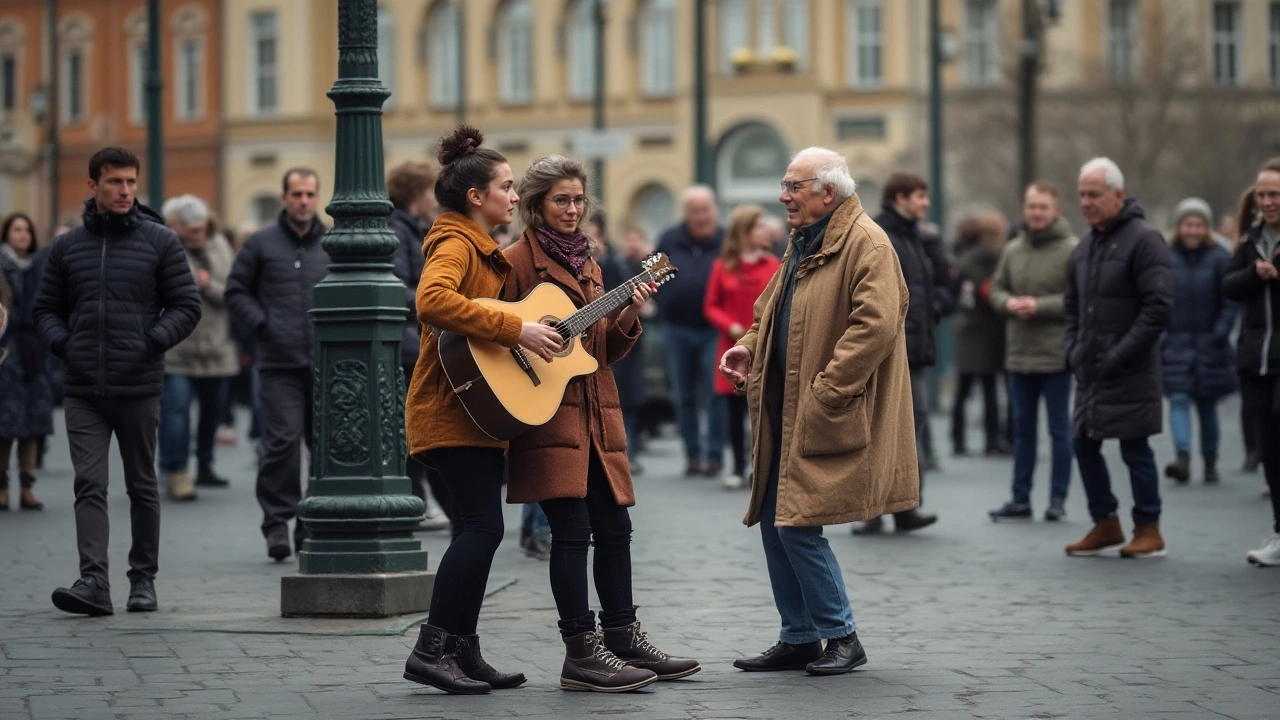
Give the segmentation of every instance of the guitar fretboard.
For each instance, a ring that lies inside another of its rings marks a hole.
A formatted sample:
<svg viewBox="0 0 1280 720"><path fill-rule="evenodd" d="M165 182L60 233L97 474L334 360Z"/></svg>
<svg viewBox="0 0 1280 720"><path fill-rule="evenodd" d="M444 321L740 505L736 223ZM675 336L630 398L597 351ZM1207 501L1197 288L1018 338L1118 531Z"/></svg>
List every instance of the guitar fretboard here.
<svg viewBox="0 0 1280 720"><path fill-rule="evenodd" d="M645 270L577 311L560 322L556 327L563 338L567 339L581 335L594 324L628 302L639 285L653 281L649 270Z"/></svg>

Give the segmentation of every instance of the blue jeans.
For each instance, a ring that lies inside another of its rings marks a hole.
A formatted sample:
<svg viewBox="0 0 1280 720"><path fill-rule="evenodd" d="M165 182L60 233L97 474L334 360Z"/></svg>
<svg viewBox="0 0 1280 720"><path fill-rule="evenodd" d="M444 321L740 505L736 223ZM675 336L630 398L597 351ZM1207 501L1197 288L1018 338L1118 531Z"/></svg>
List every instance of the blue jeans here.
<svg viewBox="0 0 1280 720"><path fill-rule="evenodd" d="M667 323L663 327L666 358L671 379L676 409L687 460L722 463L726 412L723 399L713 391L713 382L718 362L716 352L718 341L718 332L715 328L695 329ZM701 430L700 415L705 411L707 415L705 445Z"/></svg>
<svg viewBox="0 0 1280 720"><path fill-rule="evenodd" d="M1040 398L1044 398L1051 442L1050 504L1063 504L1068 493L1072 466L1072 451L1069 402L1072 384L1071 373L1064 371L1055 373L1007 373L1007 381L1010 400L1014 455L1013 464L1012 499L1014 503L1029 505L1038 448L1038 413Z"/></svg>
<svg viewBox="0 0 1280 720"><path fill-rule="evenodd" d="M542 534L550 532L550 526L547 518L539 503L525 503L522 508L522 529L534 534Z"/></svg>
<svg viewBox="0 0 1280 720"><path fill-rule="evenodd" d="M627 453L629 459L633 459L637 456L640 443L640 407L634 407L632 408L624 408L622 411L624 422L624 428L628 444Z"/></svg>
<svg viewBox="0 0 1280 720"><path fill-rule="evenodd" d="M769 483L761 511L760 526L767 566L776 607L781 617L780 641L791 644L806 644L822 639L841 638L853 633L856 628L841 569L821 527L775 527L778 479L778 460L776 451Z"/></svg>
<svg viewBox="0 0 1280 720"><path fill-rule="evenodd" d="M1170 427L1173 437L1176 451L1189 453L1191 449L1191 406L1194 402L1199 417L1200 429L1201 455L1207 460L1215 462L1218 456L1220 432L1217 414L1217 400L1193 400L1188 393L1173 393L1169 396L1170 404Z"/></svg>
<svg viewBox="0 0 1280 720"><path fill-rule="evenodd" d="M1146 438L1137 440L1120 440L1121 455L1130 472L1131 487L1135 502L1132 517L1135 523L1152 523L1159 520L1162 508L1154 454ZM1095 522L1116 516L1119 505L1111 490L1111 482L1109 472L1101 452L1102 440L1077 437L1074 441L1075 451L1088 503L1090 515Z"/></svg>
<svg viewBox="0 0 1280 720"><path fill-rule="evenodd" d="M187 471L190 454L191 437L190 406L194 397L199 402L199 413L196 434L196 458L201 466L212 466L216 432L228 400L229 382L227 378L204 378L165 374L160 405L159 446L159 466L163 473Z"/></svg>

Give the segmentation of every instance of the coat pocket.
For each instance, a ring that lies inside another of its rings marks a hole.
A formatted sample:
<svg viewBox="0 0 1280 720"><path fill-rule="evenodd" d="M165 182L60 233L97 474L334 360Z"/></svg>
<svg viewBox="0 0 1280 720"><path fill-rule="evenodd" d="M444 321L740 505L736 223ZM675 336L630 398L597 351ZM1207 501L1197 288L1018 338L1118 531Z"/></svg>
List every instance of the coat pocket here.
<svg viewBox="0 0 1280 720"><path fill-rule="evenodd" d="M807 397L799 409L801 422L797 423L795 431L801 434L800 454L805 457L845 454L865 449L870 443L870 430L867 418L867 397L865 392L850 398L841 406L831 404L840 402L840 395L815 387L809 389Z"/></svg>

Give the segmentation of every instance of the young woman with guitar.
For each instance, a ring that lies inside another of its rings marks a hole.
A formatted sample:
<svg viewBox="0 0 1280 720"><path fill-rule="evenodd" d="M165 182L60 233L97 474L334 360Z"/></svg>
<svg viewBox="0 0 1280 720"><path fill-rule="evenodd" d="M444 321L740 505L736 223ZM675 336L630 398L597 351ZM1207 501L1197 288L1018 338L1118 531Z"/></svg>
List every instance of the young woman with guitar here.
<svg viewBox="0 0 1280 720"><path fill-rule="evenodd" d="M481 131L463 124L441 141L438 158L442 168L435 185L436 198L446 211L436 219L424 243L425 262L416 296L417 315L423 326L419 358L408 390L406 426L410 455L441 472L445 486L462 518L463 530L440 559L428 620L406 665L404 678L457 694L479 694L524 684L525 675L498 673L482 659L477 634L477 622L492 560L504 533L501 494L506 467L505 442L492 439L474 424L444 377L437 352L437 333L447 331L513 348L518 345L548 360L563 347L561 337L553 328L476 304L476 298L496 298L511 268L489 234L495 226L511 222L518 198L511 169L502 154L482 146Z"/></svg>
<svg viewBox="0 0 1280 720"><path fill-rule="evenodd" d="M652 283L638 283L629 304L588 327L576 341L599 362L596 371L569 381L561 405L550 420L510 441L508 503L539 502L549 519L552 533L550 580L560 619L559 628L567 650L560 683L564 690L619 692L634 690L660 680L682 678L700 670L698 661L672 658L653 647L640 627L633 602L630 551L631 525L627 508L635 503L629 468L626 437L616 384L609 366L629 352L641 332L638 312L658 286ZM521 180L523 236L504 252L511 267L501 299L519 301L544 282L560 287L579 308L604 295L600 266L589 256L591 240L580 231L592 208L586 190L588 179L582 163L558 155L535 160ZM601 606L599 632L588 599L587 554L594 538L594 578Z"/></svg>

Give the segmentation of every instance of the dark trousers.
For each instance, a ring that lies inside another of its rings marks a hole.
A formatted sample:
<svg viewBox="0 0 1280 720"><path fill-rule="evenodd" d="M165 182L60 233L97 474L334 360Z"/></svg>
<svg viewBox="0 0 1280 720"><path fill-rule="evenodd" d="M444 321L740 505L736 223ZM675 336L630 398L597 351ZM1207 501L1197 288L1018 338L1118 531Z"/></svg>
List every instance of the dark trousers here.
<svg viewBox="0 0 1280 720"><path fill-rule="evenodd" d="M313 428L312 370L308 368L261 370L259 388L262 413L262 448L256 487L257 498L264 515L261 528L264 535L294 518L297 505L301 499L301 454L304 443L310 451Z"/></svg>
<svg viewBox="0 0 1280 720"><path fill-rule="evenodd" d="M1159 521L1162 507L1155 458L1146 438L1120 441L1122 459L1129 470L1134 503L1132 517L1135 523L1145 524ZM1073 442L1091 517L1095 522L1116 516L1119 505L1111 490L1111 480L1105 460L1101 455L1102 440L1078 437Z"/></svg>
<svg viewBox="0 0 1280 720"><path fill-rule="evenodd" d="M1020 504L1029 504L1037 458L1038 440L1038 421L1040 398L1044 398L1051 442L1050 504L1063 504L1068 493L1072 466L1072 448L1070 418L1070 395L1073 377L1067 371L1054 373L1022 373L1012 372L1007 375L1011 412L1011 425L1014 429L1013 452L1012 502Z"/></svg>
<svg viewBox="0 0 1280 720"><path fill-rule="evenodd" d="M745 396L733 394L724 396L727 404L727 431L733 455L733 475L744 476L747 459L746 454L747 446L746 442L748 406Z"/></svg>
<svg viewBox="0 0 1280 720"><path fill-rule="evenodd" d="M984 422L986 449L991 450L999 447L1000 423L997 390L997 376L993 374L976 375L970 374L960 374L953 404L952 423L953 448L958 454L965 451L966 418L965 413L968 398L975 382L981 382L984 407Z"/></svg>
<svg viewBox="0 0 1280 720"><path fill-rule="evenodd" d="M452 447L430 451L427 458L442 476L441 490L460 514L462 529L440 559L427 623L454 635L476 635L479 615L493 558L503 537L504 529L501 492L506 472L506 452L500 448Z"/></svg>
<svg viewBox="0 0 1280 720"><path fill-rule="evenodd" d="M216 433L228 401L229 382L227 378L215 377L194 377L179 375L165 375L160 404L161 423L159 433L159 463L162 472L171 473L187 470L191 443L190 406L194 397L199 406L196 434L196 458L200 467L212 466Z"/></svg>
<svg viewBox="0 0 1280 720"><path fill-rule="evenodd" d="M601 464L593 453L589 466L586 498L558 498L539 502L551 526L552 544L549 566L550 581L560 619L559 626L563 638L569 638L594 629L596 620L589 606L587 575L587 554L594 540L593 576L601 607L600 622L603 628L625 627L636 621L636 609L633 603L630 546L632 528L627 508L618 505Z"/></svg>
<svg viewBox="0 0 1280 720"><path fill-rule="evenodd" d="M1258 431L1253 413L1248 402L1242 397L1241 408L1241 423L1242 437L1247 458L1258 453L1257 438ZM1239 373L1240 387L1243 389L1248 385L1253 376L1245 373Z"/></svg>
<svg viewBox="0 0 1280 720"><path fill-rule="evenodd" d="M1264 473L1270 492L1275 532L1280 533L1280 405L1277 401L1277 394L1280 390L1280 375L1273 374L1264 376L1241 375L1241 388L1243 400L1250 413L1256 433L1255 440L1261 455Z"/></svg>
<svg viewBox="0 0 1280 720"><path fill-rule="evenodd" d="M426 502L428 489L445 514L451 525L452 537L456 537L461 531L459 515L443 486L443 481L438 471L409 456L406 460L406 473L410 480L413 494ZM402 367L406 378L411 377L413 372L413 364L406 364Z"/></svg>
<svg viewBox="0 0 1280 720"><path fill-rule="evenodd" d="M76 530L81 575L96 578L103 587L109 586L108 561L109 521L107 509L108 459L111 437L115 435L123 462L126 488L130 503L132 542L128 560L130 581L154 579L158 569L160 511L155 460L159 414L159 396L139 398L93 398L67 397L64 401L64 416L74 473Z"/></svg>

